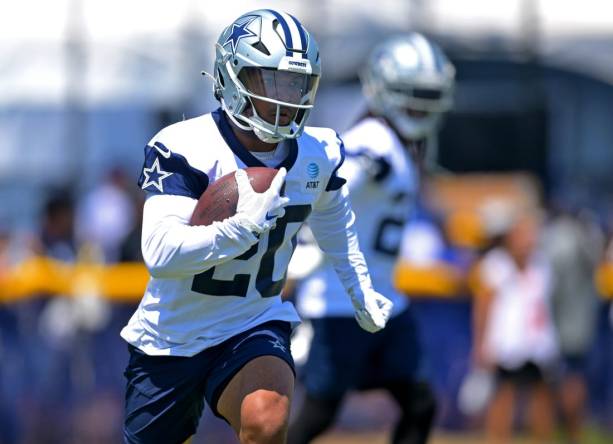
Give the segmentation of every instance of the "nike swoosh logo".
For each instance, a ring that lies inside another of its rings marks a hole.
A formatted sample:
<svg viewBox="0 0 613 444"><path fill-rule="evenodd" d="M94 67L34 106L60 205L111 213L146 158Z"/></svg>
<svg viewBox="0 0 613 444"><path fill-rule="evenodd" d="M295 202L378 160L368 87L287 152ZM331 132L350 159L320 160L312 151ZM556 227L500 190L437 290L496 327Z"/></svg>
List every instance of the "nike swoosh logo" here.
<svg viewBox="0 0 613 444"><path fill-rule="evenodd" d="M158 142L155 142L153 146L164 158L169 159L171 156L171 151L166 147L162 144Z"/></svg>
<svg viewBox="0 0 613 444"><path fill-rule="evenodd" d="M271 216L267 213L266 212L265 219L268 220L273 220L271 219L275 218L275 216Z"/></svg>

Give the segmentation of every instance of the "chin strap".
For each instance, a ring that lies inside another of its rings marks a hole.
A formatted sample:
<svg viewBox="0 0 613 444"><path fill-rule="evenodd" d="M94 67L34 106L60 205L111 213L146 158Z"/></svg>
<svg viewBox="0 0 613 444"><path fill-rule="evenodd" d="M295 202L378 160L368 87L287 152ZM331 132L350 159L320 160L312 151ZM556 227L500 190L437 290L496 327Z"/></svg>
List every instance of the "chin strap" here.
<svg viewBox="0 0 613 444"><path fill-rule="evenodd" d="M253 131L256 136L262 141L266 143L277 143L283 140L283 138L281 137L276 137L265 132L256 127L253 127Z"/></svg>
<svg viewBox="0 0 613 444"><path fill-rule="evenodd" d="M233 123L239 128L244 131L253 131L256 136L262 141L266 143L277 143L282 141L285 137L279 137L268 133L263 130L256 127L252 125L241 122L239 120L233 113L229 111L225 102L222 97L220 101L221 102L222 108Z"/></svg>

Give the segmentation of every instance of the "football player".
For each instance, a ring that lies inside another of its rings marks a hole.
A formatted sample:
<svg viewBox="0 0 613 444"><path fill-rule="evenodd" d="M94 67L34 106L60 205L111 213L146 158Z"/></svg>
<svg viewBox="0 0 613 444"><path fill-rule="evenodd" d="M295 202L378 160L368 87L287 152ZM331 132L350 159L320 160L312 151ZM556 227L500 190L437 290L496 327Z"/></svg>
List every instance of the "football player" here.
<svg viewBox="0 0 613 444"><path fill-rule="evenodd" d="M401 414L392 438L393 443L426 443L435 412L435 398L425 379L421 351L408 299L393 288L392 278L404 225L414 203L418 189L419 173L425 147L434 134L442 114L451 107L455 70L440 48L417 32L387 40L374 49L367 62L361 80L369 111L344 136L347 159L339 173L348 180L352 205L356 215L356 229L376 287L388 295L395 305L386 330L370 337L353 327L351 320L353 308L350 302L343 300L341 284L328 261L299 285L297 295L299 312L312 320L313 337L303 376L306 393L303 407L290 428L289 440L291 444L308 443L332 424L345 393L351 389L386 388L400 407Z"/></svg>
<svg viewBox="0 0 613 444"><path fill-rule="evenodd" d="M228 422L243 443L285 443L294 379L294 366L289 349L290 329L300 321L294 306L280 297L296 233L308 217L321 249L326 252L350 296L359 326L372 333L384 327L393 304L373 289L363 255L359 249L344 179L336 174L344 159L343 144L335 132L326 128L304 127L316 95L321 70L318 46L312 35L292 15L272 10L258 10L242 15L222 32L216 44L214 93L221 106L216 111L163 128L145 147L145 161L139 184L147 194L144 209L142 237L143 256L151 277L139 307L121 334L129 345L130 359L125 373L127 380L124 440L130 443L181 443L194 434L206 400L214 413ZM189 226L189 221L199 197L211 182L229 173L235 174L239 193L236 215L207 226ZM275 167L279 170L268 191L255 193L243 169L255 166Z"/></svg>

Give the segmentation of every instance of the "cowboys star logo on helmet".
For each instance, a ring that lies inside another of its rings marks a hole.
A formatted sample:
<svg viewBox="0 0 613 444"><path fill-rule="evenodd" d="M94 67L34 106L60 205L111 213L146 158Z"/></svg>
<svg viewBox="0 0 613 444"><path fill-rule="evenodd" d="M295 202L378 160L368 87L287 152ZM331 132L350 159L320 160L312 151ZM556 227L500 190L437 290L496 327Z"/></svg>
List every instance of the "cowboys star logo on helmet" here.
<svg viewBox="0 0 613 444"><path fill-rule="evenodd" d="M231 26L231 33L226 40L222 46L231 45L233 55L236 53L236 48L240 40L245 37L252 37L257 35L246 27L259 17L255 16L248 16L239 21L243 23L234 22Z"/></svg>

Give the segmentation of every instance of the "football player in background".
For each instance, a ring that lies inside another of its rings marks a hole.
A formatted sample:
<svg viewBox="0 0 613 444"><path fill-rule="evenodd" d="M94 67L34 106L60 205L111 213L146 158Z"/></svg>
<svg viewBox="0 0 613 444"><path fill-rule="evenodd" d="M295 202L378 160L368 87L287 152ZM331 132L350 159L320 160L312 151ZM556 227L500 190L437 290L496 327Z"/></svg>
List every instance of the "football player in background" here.
<svg viewBox="0 0 613 444"><path fill-rule="evenodd" d="M384 290L395 304L386 330L374 335L365 335L352 324L353 305L342 297L343 289L330 264L326 262L298 286L297 300L300 314L310 319L314 331L309 355L304 369L305 401L297 418L290 427L289 444L309 443L332 424L345 394L351 389L386 388L397 402L401 415L393 433L392 443L426 443L435 413L435 398L423 375L422 353L407 297L394 289L392 278L404 225L414 204L418 190L419 172L428 140L433 137L442 114L451 107L455 69L440 49L421 34L412 33L389 39L375 48L368 60L361 79L369 111L344 136L347 158L340 171L348 181L352 206L356 214L356 229L376 287Z"/></svg>
<svg viewBox="0 0 613 444"><path fill-rule="evenodd" d="M140 187L147 192L143 215L142 252L151 277L139 307L121 334L129 344L130 359L125 373L127 380L124 440L130 443L181 443L194 434L206 400L214 413L228 422L243 443L285 443L288 418L294 383L293 361L288 349L291 327L300 321L294 306L280 298L289 259L294 249L292 238L308 216L319 245L335 267L352 301L359 326L372 333L384 327L393 304L374 290L357 238L344 180L335 174L343 161L343 143L332 129L304 127L314 100L321 71L318 44L294 16L272 10L256 10L241 16L222 32L216 45L214 94L222 106L216 111L163 128L147 145ZM210 183L229 173L235 174L239 194L236 215L207 226L188 225L199 197ZM255 166L275 167L280 170L265 193L255 193L243 169Z"/></svg>

